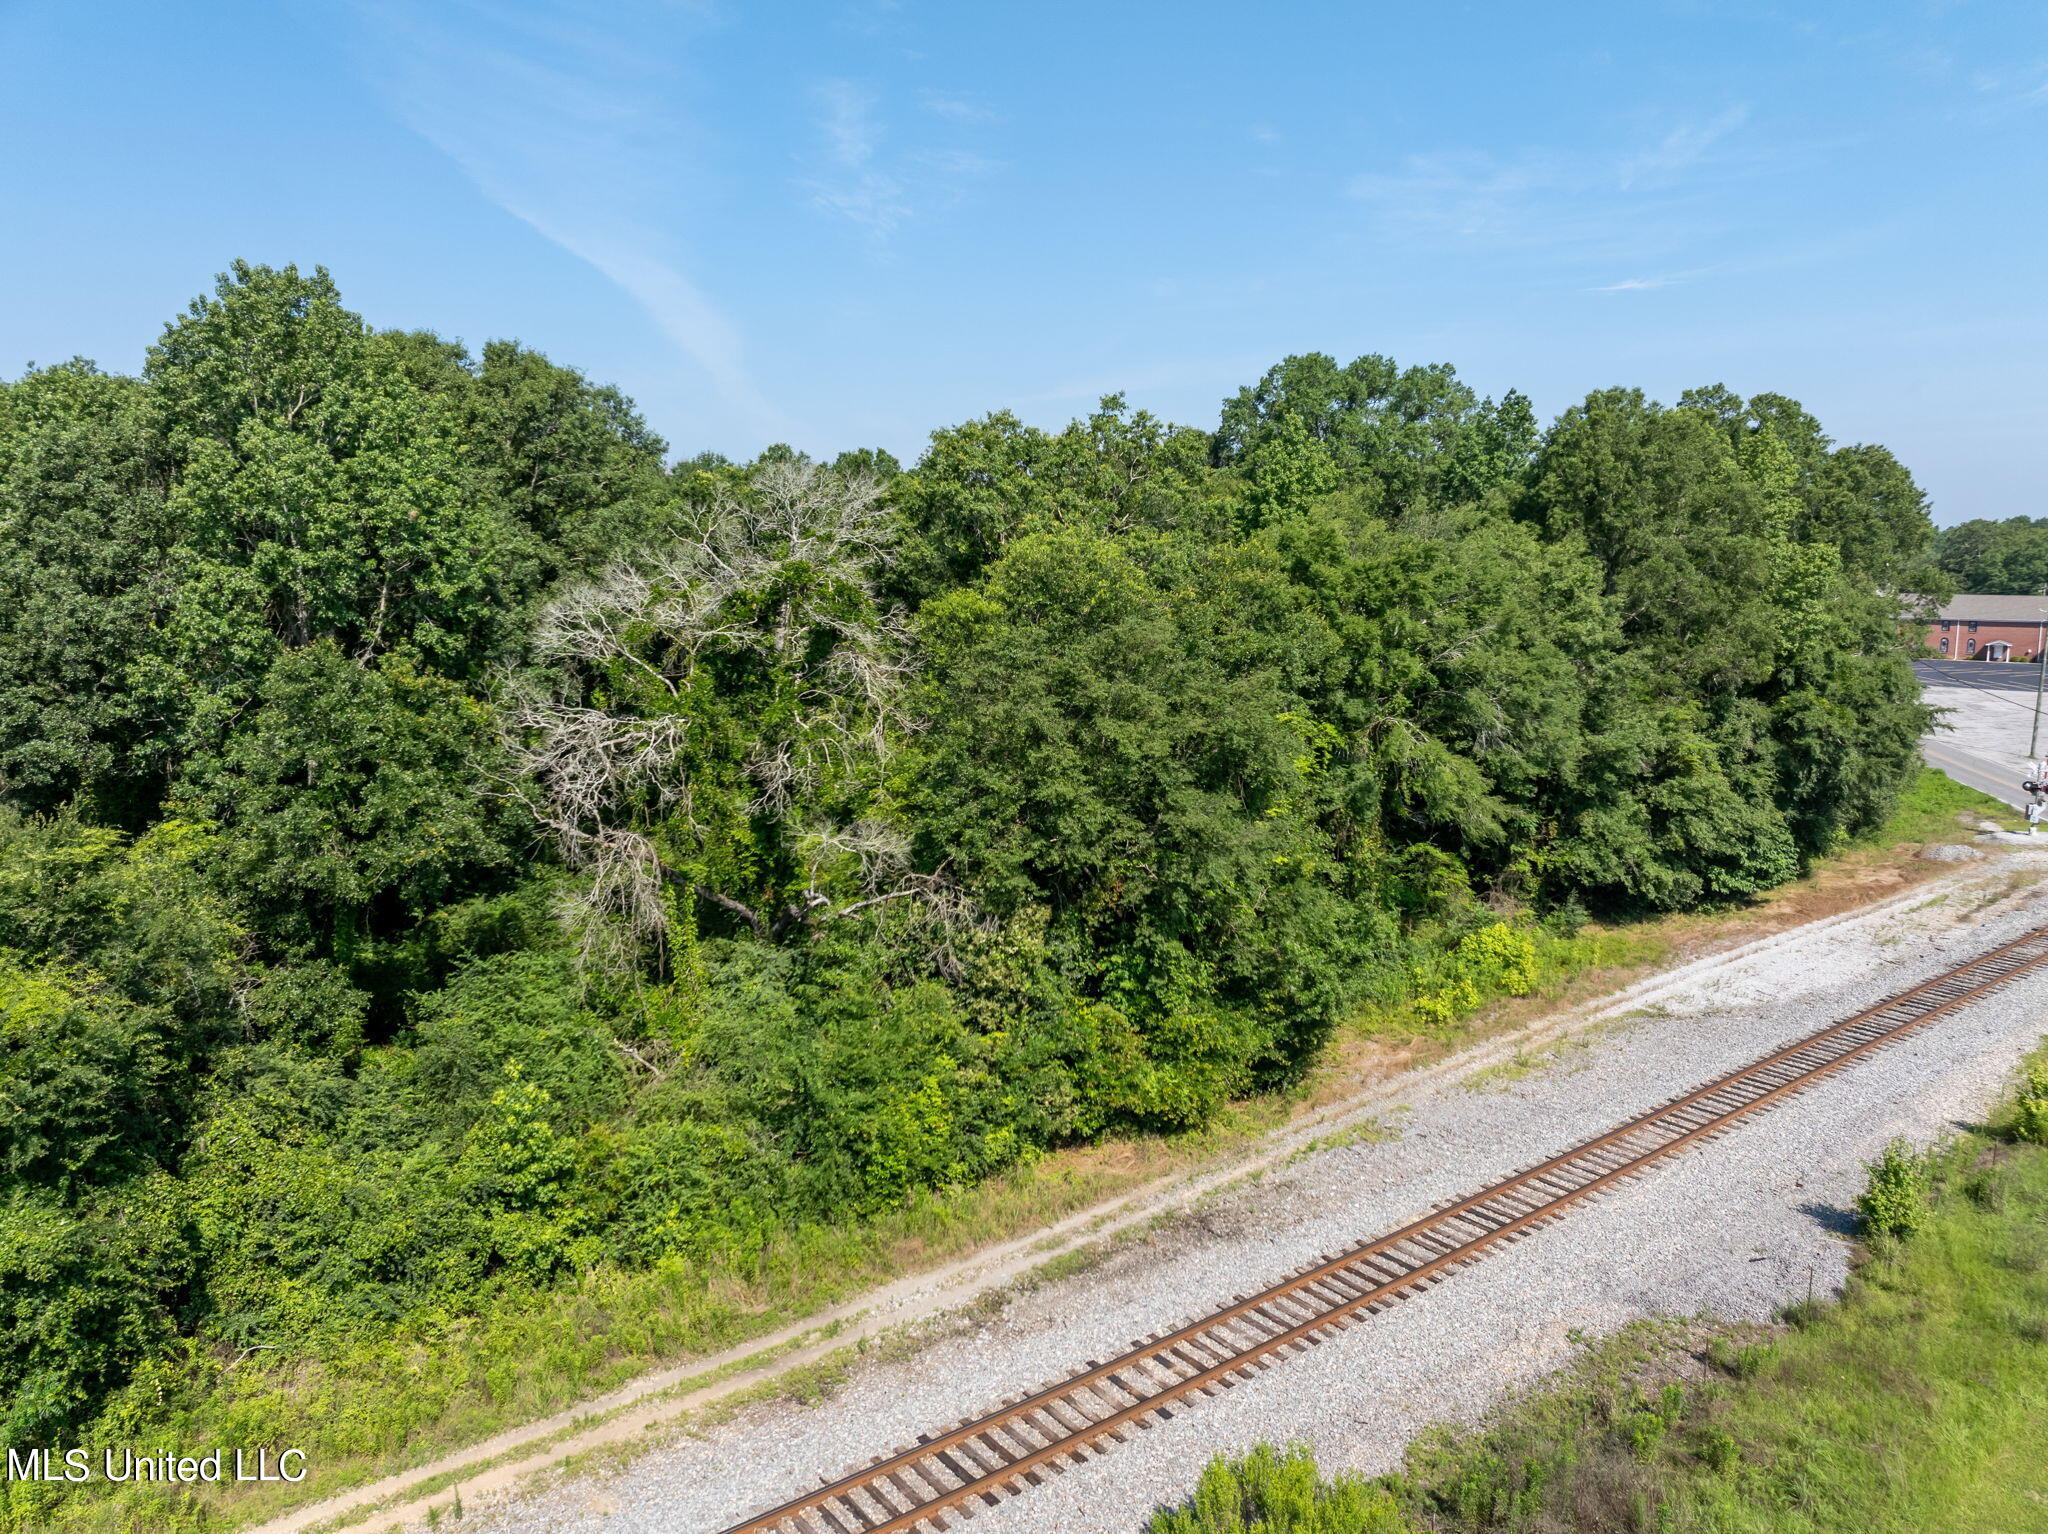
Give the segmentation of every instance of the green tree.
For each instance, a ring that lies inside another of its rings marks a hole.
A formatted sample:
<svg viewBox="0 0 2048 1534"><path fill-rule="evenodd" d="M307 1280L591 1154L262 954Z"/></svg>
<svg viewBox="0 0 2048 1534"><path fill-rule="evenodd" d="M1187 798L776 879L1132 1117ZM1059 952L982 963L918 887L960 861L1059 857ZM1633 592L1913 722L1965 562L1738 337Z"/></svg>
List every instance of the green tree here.
<svg viewBox="0 0 2048 1534"><path fill-rule="evenodd" d="M889 483L897 527L884 587L912 606L944 590L972 580L1017 536L1071 526L1114 534L1187 525L1221 533L1231 522L1228 488L1213 483L1206 471L1208 440L1204 433L1172 427L1143 411L1132 412L1121 395L1109 395L1094 414L1053 435L1024 425L1006 411L933 434L930 446L913 471Z"/></svg>
<svg viewBox="0 0 2048 1534"><path fill-rule="evenodd" d="M1740 403L1724 391L1699 391L1678 409L1663 410L1635 391L1608 391L1565 413L1547 436L1518 511L1557 539L1582 540L1604 569L1630 651L1600 703L1601 724L1573 800L1560 866L1571 877L1661 907L1748 895L1786 878L1842 834L1878 823L1913 768L1915 739L1925 724L1906 661L1899 600L1873 590L1867 571L1853 581L1840 545L1821 537L1803 509L1800 449L1783 441L1777 425L1744 426Z"/></svg>
<svg viewBox="0 0 2048 1534"><path fill-rule="evenodd" d="M221 861L230 882L266 913L266 923L281 937L347 956L365 936L394 933L434 907L473 890L480 879L509 866L512 848L503 805L486 777L497 754L495 715L456 684L399 657L366 666L323 641L283 654L264 675L250 709L220 752L194 765L190 793L203 812L221 827Z"/></svg>
<svg viewBox="0 0 2048 1534"><path fill-rule="evenodd" d="M1598 561L1623 623L1625 637L1680 694L1697 687L1738 688L1767 676L1775 643L1773 614L1763 596L1771 584L1773 522L1769 510L1740 467L1732 445L1706 414L1694 409L1662 410L1636 389L1598 392L1563 414L1545 438L1522 509L1552 537L1578 537Z"/></svg>
<svg viewBox="0 0 2048 1534"><path fill-rule="evenodd" d="M1679 405L1710 415L1740 452L1747 441L1768 435L1789 461L1789 489L1797 505L1788 533L1795 542L1833 545L1849 575L1883 590L1941 594L1942 580L1933 563L1934 537L1925 495L1894 456L1881 446L1863 444L1837 448L1809 411L1785 396L1767 393L1745 400L1720 385L1685 392Z"/></svg>
<svg viewBox="0 0 2048 1534"><path fill-rule="evenodd" d="M1940 530L1934 550L1940 566L1958 590L1981 594L2037 593L2048 584L2048 518L2015 517L1996 522L1977 518Z"/></svg>
<svg viewBox="0 0 2048 1534"><path fill-rule="evenodd" d="M512 341L487 342L472 386L464 391L475 454L497 503L541 542L547 574L594 570L623 550L653 537L671 500L662 464L666 446L616 388L591 384L584 376Z"/></svg>
<svg viewBox="0 0 2048 1534"><path fill-rule="evenodd" d="M329 275L238 264L210 297L197 300L152 349L145 374L176 472L169 505L180 531L174 592L146 689L163 712L186 710L185 752L212 751L252 700L271 664L283 651L325 641L361 663L400 653L455 677L477 676L513 642L521 594L539 575L536 541L497 503L470 450L460 395L466 376L446 348L411 337L375 334L342 305Z"/></svg>
<svg viewBox="0 0 2048 1534"><path fill-rule="evenodd" d="M1213 445L1215 461L1226 466L1242 463L1289 420L1327 447L1341 471L1375 487L1380 503L1395 514L1426 503L1470 499L1521 474L1537 442L1527 399L1512 392L1498 404L1482 400L1446 365L1399 367L1390 357L1369 354L1341 367L1325 353L1286 357L1259 381L1226 400Z"/></svg>
<svg viewBox="0 0 2048 1534"><path fill-rule="evenodd" d="M164 788L168 757L161 712L133 689L132 670L151 650L155 625L169 596L176 528L165 504L170 467L153 427L146 390L134 380L108 376L81 360L0 384L0 798L22 808L43 813L80 799L94 816L136 829L147 820Z"/></svg>
<svg viewBox="0 0 2048 1534"><path fill-rule="evenodd" d="M1295 417L1287 416L1248 451L1243 462L1248 481L1247 504L1254 525L1306 510L1316 499L1336 489L1341 481L1338 467L1326 444L1310 436L1306 427Z"/></svg>
<svg viewBox="0 0 2048 1534"><path fill-rule="evenodd" d="M1287 679L1288 640L1315 634L1271 565L1173 544L1151 570L1118 541L1075 530L1032 534L1013 544L980 590L956 592L927 605L919 620L928 669L919 711L927 721L905 779L924 865L948 860L995 911L1013 918L1036 906L1048 909L1077 985L1139 1022L1155 1056L1178 1058L1232 1087L1251 1069L1286 1070L1336 1010L1345 958L1358 952L1356 920L1332 887L1340 872L1319 820L1330 740Z"/></svg>

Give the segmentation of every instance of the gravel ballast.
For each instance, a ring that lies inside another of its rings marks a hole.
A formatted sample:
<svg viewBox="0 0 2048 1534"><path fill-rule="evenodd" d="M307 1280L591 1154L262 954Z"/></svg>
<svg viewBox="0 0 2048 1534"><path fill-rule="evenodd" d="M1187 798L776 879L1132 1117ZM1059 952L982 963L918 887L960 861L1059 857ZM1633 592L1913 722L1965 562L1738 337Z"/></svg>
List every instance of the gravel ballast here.
<svg viewBox="0 0 2048 1534"><path fill-rule="evenodd" d="M650 1447L620 1471L552 1480L511 1499L471 1506L464 1526L498 1531L595 1530L707 1534L874 1456L1182 1320L1549 1154L2048 920L2048 901L2031 884L2048 870L2048 852L1999 855L1938 894L1907 898L1674 970L1557 1051L1467 1081L1419 1090L1389 1122L1397 1137L1318 1150L1117 1251L1089 1270L1017 1295L988 1323L943 1335L909 1356L868 1362L824 1402L758 1405L711 1429ZM1391 1469L1415 1431L1436 1420L1469 1420L1569 1357L1572 1332L1602 1333L1645 1314L1711 1312L1734 1319L1762 1319L1794 1297L1834 1291L1846 1271L1848 1212L1866 1162L1895 1134L1925 1141L1980 1114L2048 1021L2048 976L2033 976L1955 1013L1428 1291L973 1519L983 1534L1128 1534L1156 1507L1186 1496L1210 1455L1265 1440L1306 1440L1329 1468Z"/></svg>

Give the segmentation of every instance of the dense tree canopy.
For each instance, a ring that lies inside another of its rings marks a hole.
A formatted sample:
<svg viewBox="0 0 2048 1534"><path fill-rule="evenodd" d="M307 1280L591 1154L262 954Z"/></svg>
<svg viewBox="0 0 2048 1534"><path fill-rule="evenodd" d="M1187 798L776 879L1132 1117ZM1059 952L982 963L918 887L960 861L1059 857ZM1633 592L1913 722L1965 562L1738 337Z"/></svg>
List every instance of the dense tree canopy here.
<svg viewBox="0 0 2048 1534"><path fill-rule="evenodd" d="M89 363L76 361L28 375L0 390L0 786L12 804L44 813L78 802L99 819L137 827L161 795L169 753L157 704L135 686L134 671L153 647L170 595L175 540L167 500L170 458L150 418L150 397L139 381L103 375Z"/></svg>
<svg viewBox="0 0 2048 1534"><path fill-rule="evenodd" d="M1936 536L1935 553L1940 567L1956 590L1981 594L2013 594L2038 593L2048 586L2048 518L2015 517L1995 522L1981 519L1966 521L1941 530Z"/></svg>
<svg viewBox="0 0 2048 1534"><path fill-rule="evenodd" d="M1296 355L1226 402L1217 431L1168 425L1118 399L1050 432L999 412L940 430L910 468L875 450L669 462L627 400L524 347L374 330L344 307L328 274L238 266L166 328L138 379L70 361L0 385L0 1417L17 1445L150 1416L169 1378L198 1393L251 1348L310 1357L336 1337L441 1327L588 1272L760 1250L779 1230L858 1219L1078 1137L1200 1125L1229 1097L1297 1077L1347 1011L1413 991L1444 1017L1477 1003L1475 955L1513 964L1512 927L1747 899L1886 815L1926 722L1907 665L1900 592L1938 590L1924 497L1882 447L1836 447L1795 401L1702 388L1667 408L1628 388L1599 391L1541 430L1522 395L1481 400L1448 367ZM1943 566L1980 590L2031 586L2030 523L1943 535Z"/></svg>

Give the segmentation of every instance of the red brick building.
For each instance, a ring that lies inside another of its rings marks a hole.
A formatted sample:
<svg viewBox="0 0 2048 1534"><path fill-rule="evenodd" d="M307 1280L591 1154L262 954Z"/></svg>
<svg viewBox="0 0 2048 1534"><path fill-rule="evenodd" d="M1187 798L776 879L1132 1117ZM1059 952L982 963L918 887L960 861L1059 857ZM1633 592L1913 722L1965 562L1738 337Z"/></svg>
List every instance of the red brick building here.
<svg viewBox="0 0 2048 1534"><path fill-rule="evenodd" d="M2026 594L2022 595L1959 595L1940 609L1937 620L1927 627L1927 645L1931 653L1948 658L1996 661L2030 661L2039 654L2048 635L2048 596Z"/></svg>

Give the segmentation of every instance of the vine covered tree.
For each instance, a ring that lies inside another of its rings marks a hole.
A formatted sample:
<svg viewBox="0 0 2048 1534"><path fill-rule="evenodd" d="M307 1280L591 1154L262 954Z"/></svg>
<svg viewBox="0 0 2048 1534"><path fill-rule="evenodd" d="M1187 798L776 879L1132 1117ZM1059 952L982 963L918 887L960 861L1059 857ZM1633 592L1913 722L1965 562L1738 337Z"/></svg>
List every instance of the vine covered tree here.
<svg viewBox="0 0 2048 1534"><path fill-rule="evenodd" d="M585 884L566 909L586 954L664 940L673 890L706 903L769 940L888 901L938 892L937 880L911 872L902 833L889 824L885 778L907 723L903 701L911 654L901 617L878 601L873 573L885 561L890 528L875 478L836 473L805 461L776 461L718 488L688 531L568 588L542 611L533 648L554 669L547 689L528 688L510 715L514 756L532 787L528 802Z"/></svg>

